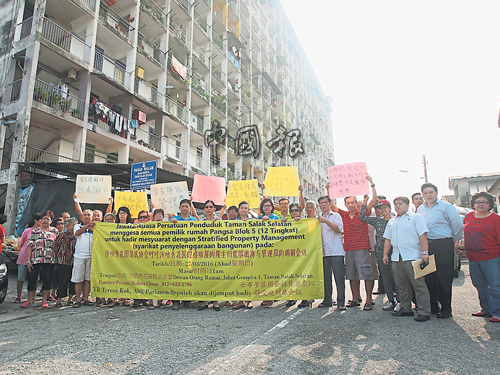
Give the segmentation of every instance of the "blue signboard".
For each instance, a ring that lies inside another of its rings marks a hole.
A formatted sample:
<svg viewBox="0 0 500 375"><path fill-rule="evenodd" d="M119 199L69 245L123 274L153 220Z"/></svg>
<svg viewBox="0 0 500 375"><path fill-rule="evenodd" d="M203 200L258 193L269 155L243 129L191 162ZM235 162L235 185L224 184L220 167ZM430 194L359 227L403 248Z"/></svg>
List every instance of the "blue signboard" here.
<svg viewBox="0 0 500 375"><path fill-rule="evenodd" d="M131 169L131 174L130 189L149 189L150 185L156 184L157 178L157 160L152 161L133 163Z"/></svg>

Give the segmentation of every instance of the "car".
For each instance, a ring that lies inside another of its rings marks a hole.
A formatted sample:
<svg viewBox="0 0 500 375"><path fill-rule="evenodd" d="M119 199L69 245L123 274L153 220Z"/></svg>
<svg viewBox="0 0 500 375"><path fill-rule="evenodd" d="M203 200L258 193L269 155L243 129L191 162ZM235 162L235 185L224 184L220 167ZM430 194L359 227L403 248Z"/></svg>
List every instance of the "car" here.
<svg viewBox="0 0 500 375"><path fill-rule="evenodd" d="M0 266L0 304L5 300L7 292L8 286L8 284L7 267L5 263L1 263Z"/></svg>

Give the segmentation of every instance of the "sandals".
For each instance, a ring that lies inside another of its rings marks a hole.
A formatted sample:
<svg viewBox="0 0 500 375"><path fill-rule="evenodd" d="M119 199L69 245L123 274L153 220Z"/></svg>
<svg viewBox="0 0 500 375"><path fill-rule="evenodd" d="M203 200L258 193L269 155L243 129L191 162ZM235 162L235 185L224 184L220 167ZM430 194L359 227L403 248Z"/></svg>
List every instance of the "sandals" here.
<svg viewBox="0 0 500 375"><path fill-rule="evenodd" d="M350 299L346 305L346 307L355 307L360 306L360 302L359 304L358 302L351 300Z"/></svg>
<svg viewBox="0 0 500 375"><path fill-rule="evenodd" d="M221 307L219 306L213 306L213 309L216 311L221 311Z"/></svg>
<svg viewBox="0 0 500 375"><path fill-rule="evenodd" d="M48 305L47 301L43 302L42 303L41 308L44 309L48 309Z"/></svg>
<svg viewBox="0 0 500 375"><path fill-rule="evenodd" d="M346 310L346 306L339 306L338 305L337 310Z"/></svg>
<svg viewBox="0 0 500 375"><path fill-rule="evenodd" d="M251 302L249 302L246 306L245 308L248 309L253 309L253 306Z"/></svg>
<svg viewBox="0 0 500 375"><path fill-rule="evenodd" d="M496 317L497 316L493 316L489 318L490 323L491 322L498 323L500 322L500 318Z"/></svg>
<svg viewBox="0 0 500 375"><path fill-rule="evenodd" d="M244 303L240 304L235 305L232 309L234 310L237 310L242 309L246 307Z"/></svg>
<svg viewBox="0 0 500 375"><path fill-rule="evenodd" d="M55 304L55 307L58 308L62 308L62 304L63 303L59 302Z"/></svg>
<svg viewBox="0 0 500 375"><path fill-rule="evenodd" d="M373 310L372 304L368 303L365 303L364 308L363 306L363 310Z"/></svg>
<svg viewBox="0 0 500 375"><path fill-rule="evenodd" d="M198 311L202 311L203 310L208 309L208 304L204 304L206 305L200 305L197 309Z"/></svg>
<svg viewBox="0 0 500 375"><path fill-rule="evenodd" d="M74 308L80 308L82 306L82 302L80 301L75 302L72 306Z"/></svg>
<svg viewBox="0 0 500 375"><path fill-rule="evenodd" d="M27 301L20 305L22 306L19 307L24 308L28 308L31 304L31 303L29 300Z"/></svg>
<svg viewBox="0 0 500 375"><path fill-rule="evenodd" d="M13 303L20 303L21 302L21 298L19 297L17 297L14 301Z"/></svg>
<svg viewBox="0 0 500 375"><path fill-rule="evenodd" d="M110 301L112 302L108 303L108 307L111 308L116 307L114 306L118 306L120 305L119 301L115 300L117 301Z"/></svg>

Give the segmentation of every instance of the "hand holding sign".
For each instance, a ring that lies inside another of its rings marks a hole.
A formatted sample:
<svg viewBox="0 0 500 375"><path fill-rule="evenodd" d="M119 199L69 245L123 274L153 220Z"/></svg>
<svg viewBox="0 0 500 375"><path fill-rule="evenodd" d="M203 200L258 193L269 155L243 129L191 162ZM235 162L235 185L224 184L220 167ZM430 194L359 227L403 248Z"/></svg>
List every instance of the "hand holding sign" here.
<svg viewBox="0 0 500 375"><path fill-rule="evenodd" d="M212 200L216 206L223 206L225 197L225 179L221 177L207 176L195 174L194 179L192 194L192 202L204 203L208 200Z"/></svg>
<svg viewBox="0 0 500 375"><path fill-rule="evenodd" d="M159 208L163 209L165 213L173 213L178 212L179 204L182 199L189 199L189 195L188 186L186 181L181 181L179 182L167 183L151 185L151 196L152 204L155 208Z"/></svg>
<svg viewBox="0 0 500 375"><path fill-rule="evenodd" d="M369 184L366 179L366 163L362 162L357 162L353 163L350 163L328 167L329 188L330 196L332 199L350 196L355 196L364 195L369 193Z"/></svg>
<svg viewBox="0 0 500 375"><path fill-rule="evenodd" d="M265 196L299 196L299 187L300 183L298 175L297 167L293 166L291 167L269 167L264 181L265 187L263 194Z"/></svg>
<svg viewBox="0 0 500 375"><path fill-rule="evenodd" d="M82 203L108 203L109 199L111 196L111 190L112 180L111 176L101 175L77 175L76 182L76 191L77 197L76 201Z"/></svg>
<svg viewBox="0 0 500 375"><path fill-rule="evenodd" d="M119 207L125 206L125 207L129 208L132 217L137 218L140 211L144 210L149 211L148 208L147 196L146 192L129 192L115 191L115 210L118 211Z"/></svg>

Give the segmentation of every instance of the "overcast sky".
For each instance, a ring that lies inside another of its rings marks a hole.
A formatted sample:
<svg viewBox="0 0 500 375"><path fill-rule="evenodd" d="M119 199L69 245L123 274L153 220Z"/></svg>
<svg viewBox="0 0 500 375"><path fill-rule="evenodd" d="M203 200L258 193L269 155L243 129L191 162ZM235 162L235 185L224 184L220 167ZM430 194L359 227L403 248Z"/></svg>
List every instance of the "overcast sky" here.
<svg viewBox="0 0 500 375"><path fill-rule="evenodd" d="M469 174L500 172L498 145L500 130L497 126L500 98L500 0L434 0L430 1L376 0L316 0L306 3L296 0L281 0L305 51L326 94L332 97L333 114L334 150L336 164L366 160L369 173L373 176L379 194L385 194L391 199L398 195L409 195L418 190L423 181L422 154L427 156L429 181L438 185L440 195L453 194L448 189L448 177Z"/></svg>

